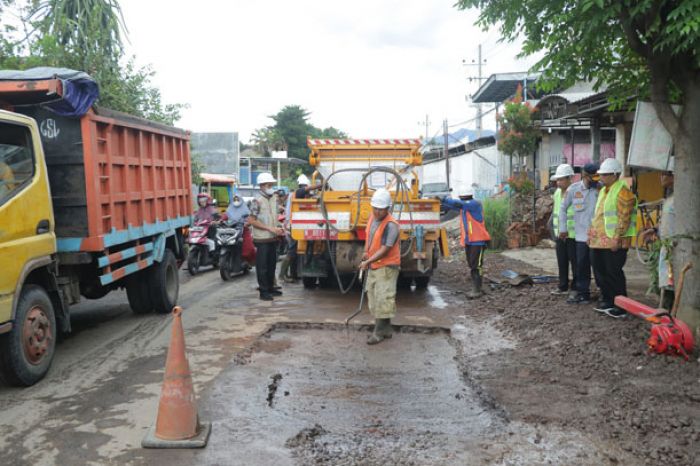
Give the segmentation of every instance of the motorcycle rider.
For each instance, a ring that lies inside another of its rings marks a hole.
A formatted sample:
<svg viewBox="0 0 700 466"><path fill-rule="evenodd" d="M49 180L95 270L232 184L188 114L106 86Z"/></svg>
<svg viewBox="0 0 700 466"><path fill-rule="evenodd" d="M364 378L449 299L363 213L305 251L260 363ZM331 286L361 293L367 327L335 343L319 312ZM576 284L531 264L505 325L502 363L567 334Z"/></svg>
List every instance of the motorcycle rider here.
<svg viewBox="0 0 700 466"><path fill-rule="evenodd" d="M251 232L248 223L248 219L250 212L248 206L238 194L234 194L233 198L227 209L226 214L228 223L233 225L238 224L244 225L243 235L242 254L242 259L252 266L255 262L255 249Z"/></svg>
<svg viewBox="0 0 700 466"><path fill-rule="evenodd" d="M197 202L199 207L194 216L194 222L207 221L213 222L218 214L218 210L214 207L211 196L208 194L203 192L198 194L197 198Z"/></svg>

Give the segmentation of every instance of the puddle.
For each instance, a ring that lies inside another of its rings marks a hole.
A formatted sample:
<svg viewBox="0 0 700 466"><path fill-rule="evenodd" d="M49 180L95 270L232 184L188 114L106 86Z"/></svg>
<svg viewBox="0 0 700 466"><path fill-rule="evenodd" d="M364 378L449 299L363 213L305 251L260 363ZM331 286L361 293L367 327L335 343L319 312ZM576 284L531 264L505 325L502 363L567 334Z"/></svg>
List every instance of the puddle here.
<svg viewBox="0 0 700 466"><path fill-rule="evenodd" d="M445 309L447 306L447 302L441 297L440 292L437 287L430 285L427 289L429 296L429 305L434 308L439 309Z"/></svg>

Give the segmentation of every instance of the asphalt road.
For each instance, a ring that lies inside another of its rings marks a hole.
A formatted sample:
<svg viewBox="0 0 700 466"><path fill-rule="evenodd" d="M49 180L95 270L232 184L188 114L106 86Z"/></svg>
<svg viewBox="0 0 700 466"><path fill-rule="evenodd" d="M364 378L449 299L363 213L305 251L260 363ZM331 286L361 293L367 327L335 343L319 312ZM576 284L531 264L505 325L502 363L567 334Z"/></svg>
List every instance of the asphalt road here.
<svg viewBox="0 0 700 466"><path fill-rule="evenodd" d="M283 296L270 303L258 301L254 273L223 283L217 271L207 271L192 279L182 274L180 294L187 351L198 400L200 418L213 423L209 446L201 450L143 450L140 443L156 416L171 318L165 315L132 315L122 291L76 307L73 316L74 333L59 343L56 358L47 378L26 390L0 386L0 444L5 465L82 465L127 464L172 466L198 464L216 465L385 464L427 465L458 464L603 464L612 452L621 463L632 464L636 461L614 445L572 429L547 428L510 418L473 376L474 368L486 368L494 354L510 354L519 343L496 328L497 313L476 319L468 315L479 302L466 303L461 290L432 286L427 290L402 290L398 296L397 335L376 347L364 344L371 321L366 309L346 331L342 321L358 307L359 291L342 296L335 290L306 290L300 285L286 285Z"/></svg>

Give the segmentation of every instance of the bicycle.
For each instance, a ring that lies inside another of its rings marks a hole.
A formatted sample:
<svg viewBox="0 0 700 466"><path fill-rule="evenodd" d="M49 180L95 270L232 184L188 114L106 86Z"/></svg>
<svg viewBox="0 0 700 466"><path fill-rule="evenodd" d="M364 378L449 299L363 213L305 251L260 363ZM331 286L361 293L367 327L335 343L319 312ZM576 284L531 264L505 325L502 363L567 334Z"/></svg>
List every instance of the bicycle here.
<svg viewBox="0 0 700 466"><path fill-rule="evenodd" d="M638 232L635 241L635 246L637 258L641 264L648 265L654 260L653 255L655 248L654 244L658 239L657 226L660 220L662 211L663 200L656 200L658 201L644 202L638 205L638 210L641 217L641 225L638 226ZM653 230L653 234L649 235L648 230Z"/></svg>

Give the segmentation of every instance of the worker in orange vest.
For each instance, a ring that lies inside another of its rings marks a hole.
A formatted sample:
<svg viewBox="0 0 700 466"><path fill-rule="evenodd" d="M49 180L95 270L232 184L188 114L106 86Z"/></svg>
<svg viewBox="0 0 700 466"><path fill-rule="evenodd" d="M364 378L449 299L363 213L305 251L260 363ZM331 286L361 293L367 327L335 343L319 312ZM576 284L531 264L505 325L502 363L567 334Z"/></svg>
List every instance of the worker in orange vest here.
<svg viewBox="0 0 700 466"><path fill-rule="evenodd" d="M367 270L366 289L369 310L375 319L375 327L367 342L370 346L392 337L391 319L396 315L396 289L401 260L400 243L399 237L400 231L399 224L389 213L392 199L390 192L382 188L376 191L371 199L372 213L366 228L365 251L359 266L361 270Z"/></svg>
<svg viewBox="0 0 700 466"><path fill-rule="evenodd" d="M457 191L459 199L443 198L442 203L445 207L456 210L460 210L461 243L465 250L467 262L471 271L472 288L467 294L467 298L474 299L480 297L482 293L483 261L483 254L490 236L484 225L483 207L479 201L473 199L473 189L468 186Z"/></svg>

